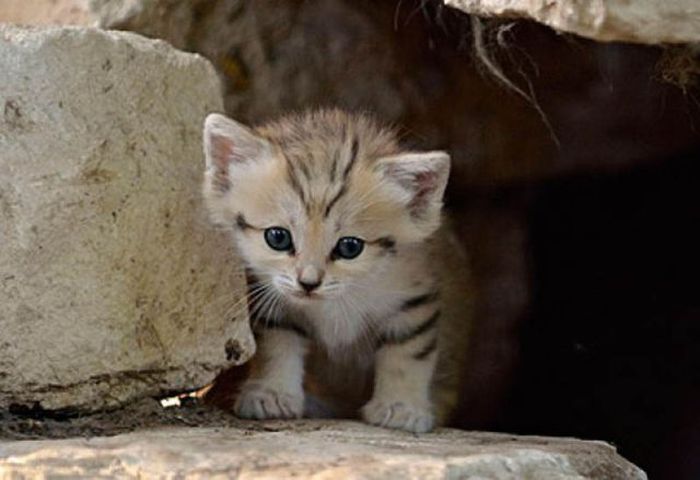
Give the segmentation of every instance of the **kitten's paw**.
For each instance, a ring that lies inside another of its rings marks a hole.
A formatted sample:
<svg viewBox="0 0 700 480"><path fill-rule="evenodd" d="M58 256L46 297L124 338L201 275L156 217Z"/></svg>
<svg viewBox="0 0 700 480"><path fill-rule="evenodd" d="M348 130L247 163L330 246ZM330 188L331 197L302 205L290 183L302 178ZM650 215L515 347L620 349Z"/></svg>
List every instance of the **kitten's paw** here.
<svg viewBox="0 0 700 480"><path fill-rule="evenodd" d="M407 402L397 401L386 401L373 399L362 408L362 415L365 421L371 424L389 428L399 429L417 433L424 433L433 429L434 425L434 416L428 407L414 405Z"/></svg>
<svg viewBox="0 0 700 480"><path fill-rule="evenodd" d="M252 382L245 385L238 396L234 405L234 412L239 418L260 420L269 419L288 419L301 418L303 413L304 403L303 395L297 395L279 391L256 382Z"/></svg>

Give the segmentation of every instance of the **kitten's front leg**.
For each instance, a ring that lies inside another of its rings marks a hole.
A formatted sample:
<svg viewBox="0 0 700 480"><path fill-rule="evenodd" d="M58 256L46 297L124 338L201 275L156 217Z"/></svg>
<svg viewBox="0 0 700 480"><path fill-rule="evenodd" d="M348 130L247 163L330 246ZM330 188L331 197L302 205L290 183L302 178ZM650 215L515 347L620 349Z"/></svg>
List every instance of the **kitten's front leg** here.
<svg viewBox="0 0 700 480"><path fill-rule="evenodd" d="M234 406L234 413L241 418L258 419L300 418L303 414L304 408L303 376L304 372L304 356L306 352L308 341L298 330L282 328L265 328L258 342L258 351L254 360L256 368L252 375L243 385Z"/></svg>
<svg viewBox="0 0 700 480"><path fill-rule="evenodd" d="M440 312L434 309L428 313L423 308L421 312L402 313L403 317L399 323L405 325L402 329L384 337L381 345L377 352L374 390L372 398L362 409L363 418L369 423L386 427L401 429L413 432L427 432L434 427L434 416L430 388L437 357L437 323Z"/></svg>

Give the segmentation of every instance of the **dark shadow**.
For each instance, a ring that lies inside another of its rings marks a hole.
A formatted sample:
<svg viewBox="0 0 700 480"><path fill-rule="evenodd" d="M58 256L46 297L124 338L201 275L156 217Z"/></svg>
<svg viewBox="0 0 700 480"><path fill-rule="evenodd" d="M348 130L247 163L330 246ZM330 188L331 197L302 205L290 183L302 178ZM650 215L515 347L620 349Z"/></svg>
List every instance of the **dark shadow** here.
<svg viewBox="0 0 700 480"><path fill-rule="evenodd" d="M521 336L521 362L516 375L517 381L500 427L507 431L611 440L623 455L646 470L651 478L700 479L700 254L700 150L687 156L651 167L609 176L581 176L552 182L541 188L533 204L531 235L534 263L534 298L531 318L523 326Z"/></svg>

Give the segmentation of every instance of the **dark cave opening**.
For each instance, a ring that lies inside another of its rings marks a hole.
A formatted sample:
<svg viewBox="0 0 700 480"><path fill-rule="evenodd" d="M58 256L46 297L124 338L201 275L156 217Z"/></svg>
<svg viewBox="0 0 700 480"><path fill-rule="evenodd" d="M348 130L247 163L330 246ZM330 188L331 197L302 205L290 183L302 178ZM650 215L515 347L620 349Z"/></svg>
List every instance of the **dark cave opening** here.
<svg viewBox="0 0 700 480"><path fill-rule="evenodd" d="M700 478L700 350L696 347L700 338L700 254L700 190L696 184L700 176L700 150L682 157L621 173L609 175L582 175L550 181L539 189L532 203L530 230L534 290L529 318L522 324L520 334L520 362L514 375L515 382L498 428L521 433L575 436L604 439L615 444L623 455L647 470L651 478Z"/></svg>

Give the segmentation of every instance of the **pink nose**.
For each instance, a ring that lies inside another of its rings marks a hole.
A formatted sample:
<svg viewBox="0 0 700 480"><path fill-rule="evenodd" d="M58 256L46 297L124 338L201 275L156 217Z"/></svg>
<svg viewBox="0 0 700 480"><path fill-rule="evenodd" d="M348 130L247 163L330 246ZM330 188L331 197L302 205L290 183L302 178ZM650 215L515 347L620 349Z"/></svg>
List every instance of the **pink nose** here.
<svg viewBox="0 0 700 480"><path fill-rule="evenodd" d="M323 277L323 273L324 272L313 266L309 265L300 270L298 273L298 282L301 287L308 293L309 293L316 289L321 285Z"/></svg>

